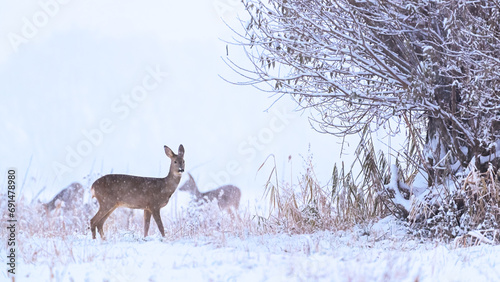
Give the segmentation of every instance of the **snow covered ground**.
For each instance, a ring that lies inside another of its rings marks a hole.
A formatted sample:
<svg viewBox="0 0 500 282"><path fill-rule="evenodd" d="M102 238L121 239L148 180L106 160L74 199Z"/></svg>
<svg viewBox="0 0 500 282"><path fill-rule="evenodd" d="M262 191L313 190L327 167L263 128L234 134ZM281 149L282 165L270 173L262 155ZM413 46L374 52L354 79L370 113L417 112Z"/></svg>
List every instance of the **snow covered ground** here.
<svg viewBox="0 0 500 282"><path fill-rule="evenodd" d="M48 238L34 238L25 243L21 251L25 261L19 264L16 281L498 281L500 277L500 246L489 246L485 245L458 249L452 244L427 242L405 239L403 230L392 218L386 218L372 226L358 227L352 230L335 232L323 231L306 235L267 234L261 235L249 235L244 232L215 232L209 236L194 236L177 239L157 237L157 234L144 240L138 233L116 233L106 241L92 240L90 234Z"/></svg>

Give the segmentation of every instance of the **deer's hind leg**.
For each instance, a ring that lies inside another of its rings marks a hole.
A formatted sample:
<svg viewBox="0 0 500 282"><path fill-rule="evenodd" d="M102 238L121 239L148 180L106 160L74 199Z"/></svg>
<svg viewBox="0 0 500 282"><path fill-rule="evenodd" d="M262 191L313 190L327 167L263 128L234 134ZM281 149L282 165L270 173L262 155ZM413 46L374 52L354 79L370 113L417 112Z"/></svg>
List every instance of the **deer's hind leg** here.
<svg viewBox="0 0 500 282"><path fill-rule="evenodd" d="M95 216L90 220L90 226L92 233L92 238L95 239L96 239L96 230L98 222L100 221L109 209L108 208L104 208L104 206L100 205L99 209Z"/></svg>
<svg viewBox="0 0 500 282"><path fill-rule="evenodd" d="M103 227L104 223L111 214L118 206L114 206L107 212L106 213L97 224L97 229L99 233L101 236L101 238L105 240L104 232L103 231Z"/></svg>
<svg viewBox="0 0 500 282"><path fill-rule="evenodd" d="M109 207L105 205L101 205L96 215L92 218L90 222L91 224L92 238L96 240L96 227L102 239L105 239L103 231L103 225L106 220L112 212L116 209L117 205Z"/></svg>

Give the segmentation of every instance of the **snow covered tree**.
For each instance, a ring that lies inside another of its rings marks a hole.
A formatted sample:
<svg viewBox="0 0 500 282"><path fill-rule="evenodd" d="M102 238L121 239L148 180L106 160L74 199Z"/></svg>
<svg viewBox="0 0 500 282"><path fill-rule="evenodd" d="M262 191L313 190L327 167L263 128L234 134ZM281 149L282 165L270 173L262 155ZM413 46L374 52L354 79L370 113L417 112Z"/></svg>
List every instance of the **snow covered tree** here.
<svg viewBox="0 0 500 282"><path fill-rule="evenodd" d="M252 68L244 68L236 62L229 61L233 68L248 79L249 84L259 85L263 83L270 86L259 88L279 94L290 94L302 107L315 109L314 119L320 131L340 136L359 133L369 125L370 129L390 128L390 120L409 131L409 141L420 143L420 149L408 156L428 173L428 187L440 185L452 176L474 167L484 172L491 163L496 170L500 166L500 2L480 0L413 0L409 1L391 0L242 0L250 18L245 21L245 32L238 43L243 46L252 64Z"/></svg>

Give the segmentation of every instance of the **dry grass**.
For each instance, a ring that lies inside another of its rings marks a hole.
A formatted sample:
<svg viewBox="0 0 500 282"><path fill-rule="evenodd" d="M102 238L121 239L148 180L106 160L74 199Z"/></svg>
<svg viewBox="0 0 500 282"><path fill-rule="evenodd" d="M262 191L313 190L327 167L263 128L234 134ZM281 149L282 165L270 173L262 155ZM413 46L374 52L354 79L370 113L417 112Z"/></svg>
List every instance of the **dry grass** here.
<svg viewBox="0 0 500 282"><path fill-rule="evenodd" d="M239 215L240 219L232 219L228 213L220 211L216 203L211 203L200 206L191 205L177 210L175 216L168 214L166 209L162 211L162 218L165 228L166 238L162 239L154 220L151 220L149 238L143 238L143 210L133 210L125 208L117 208L104 224L104 231L107 237L107 242L91 239L90 220L98 210L98 203L86 204L82 202L69 208L60 202L53 211L47 212L41 203L32 203L21 197L16 202L17 232L16 236L17 246L17 256L24 264L45 267L51 272L58 265L66 265L72 263L84 263L106 258L108 254L100 248L93 248L89 246L104 244L103 249L109 249L108 243L133 242L142 242L152 240L170 241L190 239L212 242L216 246L225 247L227 238L234 237L244 238L254 234L262 234L262 229L258 227L257 222L247 209L240 210ZM2 218L5 222L9 214L3 200L0 204ZM9 229L1 228L0 235L4 238L8 237ZM57 273L50 273L51 277L57 281ZM84 187L88 192L90 187Z"/></svg>
<svg viewBox="0 0 500 282"><path fill-rule="evenodd" d="M500 184L497 173L496 174L491 166L486 172L482 173L474 168L460 181L456 181L461 184L460 188L451 192L442 193L432 206L430 200L425 199L416 203L410 216L410 221L414 231L418 235L426 237L437 237L455 241L456 246L472 246L481 243L496 244L500 243Z"/></svg>
<svg viewBox="0 0 500 282"><path fill-rule="evenodd" d="M16 208L18 240L30 238L65 238L69 236L90 236L90 220L98 210L98 205L94 198L91 204L80 202L70 207L66 207L60 201L53 211L47 211L41 203L30 203L23 198L16 200ZM170 239L192 238L198 236L210 236L218 232L223 233L237 235L244 233L259 233L257 223L247 208L239 211L239 218L232 218L229 213L221 211L215 201L202 205L192 204L177 211L174 217L166 214L166 210L162 210L162 219L165 225L166 237ZM134 234L134 237L143 238L143 210L133 210L125 208L118 208L113 212L104 225L104 232L111 238L116 237L112 234ZM156 224L152 218L149 235L160 236ZM0 205L3 220L8 219L8 212L4 202ZM0 234L7 237L8 230L1 229ZM90 190L89 186L83 189Z"/></svg>
<svg viewBox="0 0 500 282"><path fill-rule="evenodd" d="M271 210L268 218L259 218L261 225L269 233L281 232L294 233L309 233L318 230L325 230L336 224L333 220L336 218L331 214L333 203L330 196L330 192L319 185L312 166L311 159L308 159L308 167L305 174L301 175L296 186L289 183L278 183L277 178L277 169L275 163L274 156L270 156L266 161L272 158L274 165L265 187L265 196L269 198Z"/></svg>
<svg viewBox="0 0 500 282"><path fill-rule="evenodd" d="M266 162L273 161L273 165L265 187L265 196L269 199L271 210L268 218L260 219L267 232L285 232L294 234L301 233L310 233L320 230L344 230L350 228L356 224L366 224L387 213L378 196L377 187L382 187L383 183L379 185L373 185L373 179L379 178L362 178L356 181L351 170L346 173L343 164L340 172L335 165L331 181L325 185L321 185L316 176L311 154L303 161L306 165L304 172L298 176L298 184L292 184L288 182L279 183L277 179L277 169L273 155L269 156L261 166L260 170ZM371 161L377 161L372 157Z"/></svg>
<svg viewBox="0 0 500 282"><path fill-rule="evenodd" d="M500 184L497 173L495 173L492 166L490 165L489 169L484 173L474 170L469 173L463 182L462 189L458 192L459 196L455 198L463 200L469 216L469 225L475 226L478 228L500 228Z"/></svg>

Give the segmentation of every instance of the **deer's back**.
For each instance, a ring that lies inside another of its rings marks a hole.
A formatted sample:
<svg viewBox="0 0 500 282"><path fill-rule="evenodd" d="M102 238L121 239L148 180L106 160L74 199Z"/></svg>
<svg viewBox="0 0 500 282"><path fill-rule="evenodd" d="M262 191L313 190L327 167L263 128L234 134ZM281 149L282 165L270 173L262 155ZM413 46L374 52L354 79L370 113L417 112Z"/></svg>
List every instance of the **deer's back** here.
<svg viewBox="0 0 500 282"><path fill-rule="evenodd" d="M124 207L143 209L147 206L164 206L162 202L168 202L169 195L165 195L161 192L166 185L165 178L159 178L141 177L137 176L118 174L110 174L97 179L92 186L92 195L96 197L100 204L117 204ZM163 198L167 198L166 201L162 201Z"/></svg>
<svg viewBox="0 0 500 282"><path fill-rule="evenodd" d="M45 204L49 211L54 209L55 208L55 204L57 200L61 201L65 203L69 203L74 202L81 201L83 196L83 188L81 184L76 182L74 183L73 183L69 186L58 193L49 203ZM70 208L69 204L66 208Z"/></svg>
<svg viewBox="0 0 500 282"><path fill-rule="evenodd" d="M218 205L222 208L226 208L232 206L238 208L241 196L241 192L239 188L233 185L224 185L214 190L204 193L203 196L207 198L211 201L215 199L218 201Z"/></svg>

